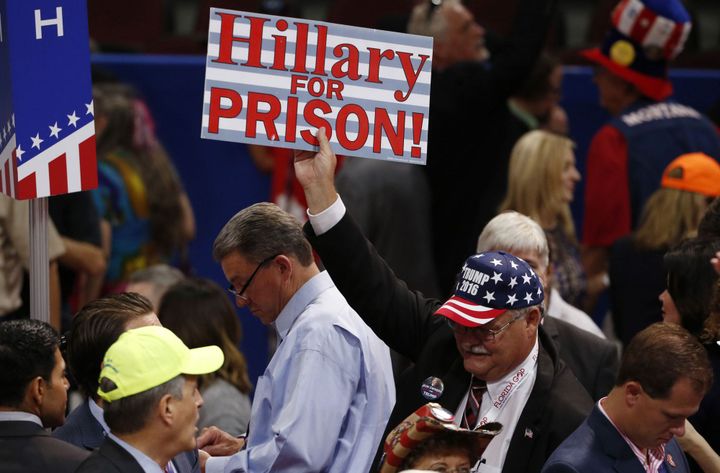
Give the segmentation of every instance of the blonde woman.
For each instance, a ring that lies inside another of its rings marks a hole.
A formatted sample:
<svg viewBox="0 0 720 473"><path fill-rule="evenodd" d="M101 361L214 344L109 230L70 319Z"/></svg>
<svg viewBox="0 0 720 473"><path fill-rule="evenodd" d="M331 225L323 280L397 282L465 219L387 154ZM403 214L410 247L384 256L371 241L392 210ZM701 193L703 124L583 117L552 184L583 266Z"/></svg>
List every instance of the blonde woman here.
<svg viewBox="0 0 720 473"><path fill-rule="evenodd" d="M528 216L537 222L545 231L550 249L551 264L553 275L553 287L558 290L563 299L577 307L583 308L585 298L592 288L596 294L603 286L603 276L599 276L593 285L588 285L580 260L579 249L570 209L574 194L575 186L581 177L576 167L572 141L566 137L539 130L535 130L524 134L515 145L511 154L508 177L508 190L499 211L514 210Z"/></svg>

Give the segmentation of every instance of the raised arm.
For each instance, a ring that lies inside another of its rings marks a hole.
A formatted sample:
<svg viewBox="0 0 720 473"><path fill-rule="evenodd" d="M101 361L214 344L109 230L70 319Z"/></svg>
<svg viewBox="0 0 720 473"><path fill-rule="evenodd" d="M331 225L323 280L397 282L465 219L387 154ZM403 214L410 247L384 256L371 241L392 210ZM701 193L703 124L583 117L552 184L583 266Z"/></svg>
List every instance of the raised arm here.
<svg viewBox="0 0 720 473"><path fill-rule="evenodd" d="M302 186L305 194L309 212L313 214L318 214L330 207L337 200L337 193L334 183L334 178L337 161L335 154L331 148L324 129L320 128L316 135L319 145L319 151L295 151L295 165L294 163L296 177Z"/></svg>
<svg viewBox="0 0 720 473"><path fill-rule="evenodd" d="M439 301L428 299L418 292L409 290L403 281L398 279L355 223L338 200L333 180L335 164L335 157L322 130L317 135L320 145L319 152L297 152L295 159L296 176L305 190L311 220L305 227L306 234L338 288L350 304L377 335L392 348L411 359L415 359L418 351L426 339L442 322L439 318L431 317ZM324 212L323 222L327 228L317 229L314 221L320 212ZM328 221L327 214L334 214Z"/></svg>

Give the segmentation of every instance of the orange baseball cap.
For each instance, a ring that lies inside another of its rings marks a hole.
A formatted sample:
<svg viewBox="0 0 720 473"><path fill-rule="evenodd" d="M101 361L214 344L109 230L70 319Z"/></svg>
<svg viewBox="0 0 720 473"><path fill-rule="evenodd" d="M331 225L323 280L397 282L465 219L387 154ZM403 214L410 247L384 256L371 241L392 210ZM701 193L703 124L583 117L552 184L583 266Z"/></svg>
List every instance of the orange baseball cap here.
<svg viewBox="0 0 720 473"><path fill-rule="evenodd" d="M713 158L703 153L698 152L681 155L674 160L666 167L663 173L661 184L662 188L676 189L701 194L710 197L716 197L720 196L720 164Z"/></svg>

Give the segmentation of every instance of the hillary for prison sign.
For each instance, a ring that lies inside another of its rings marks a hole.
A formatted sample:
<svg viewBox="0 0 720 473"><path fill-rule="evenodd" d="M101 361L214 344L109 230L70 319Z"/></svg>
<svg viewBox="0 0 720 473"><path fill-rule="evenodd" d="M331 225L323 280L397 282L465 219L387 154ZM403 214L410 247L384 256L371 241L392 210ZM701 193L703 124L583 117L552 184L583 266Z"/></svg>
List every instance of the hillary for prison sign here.
<svg viewBox="0 0 720 473"><path fill-rule="evenodd" d="M212 8L210 12L210 21L201 136L205 138L297 149L312 150L316 147L315 129L324 128L334 151L339 154L424 164L426 158L432 48L432 38L320 22Z"/></svg>

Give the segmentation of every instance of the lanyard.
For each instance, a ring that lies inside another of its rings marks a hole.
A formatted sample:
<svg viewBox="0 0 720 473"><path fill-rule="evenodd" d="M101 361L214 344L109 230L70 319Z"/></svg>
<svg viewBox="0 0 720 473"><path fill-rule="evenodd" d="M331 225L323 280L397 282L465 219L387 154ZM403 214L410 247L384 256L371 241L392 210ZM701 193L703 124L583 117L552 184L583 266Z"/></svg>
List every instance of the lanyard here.
<svg viewBox="0 0 720 473"><path fill-rule="evenodd" d="M491 398L491 402L483 402L481 405L481 410L483 414L479 419L476 428L486 424L497 420L501 411L511 398L525 381L530 378L535 369L535 365L538 357L538 349L536 344L535 349L520 367L507 381L505 385L497 395ZM486 396L483 396L484 401Z"/></svg>

